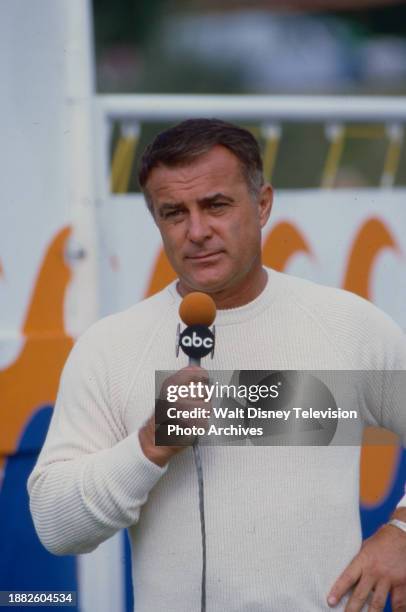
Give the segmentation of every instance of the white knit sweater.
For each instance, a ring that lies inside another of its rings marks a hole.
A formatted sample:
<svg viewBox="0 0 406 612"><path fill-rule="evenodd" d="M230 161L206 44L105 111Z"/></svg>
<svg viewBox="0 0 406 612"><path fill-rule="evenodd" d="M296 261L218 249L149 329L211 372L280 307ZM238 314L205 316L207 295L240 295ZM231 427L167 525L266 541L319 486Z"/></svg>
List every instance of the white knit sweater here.
<svg viewBox="0 0 406 612"><path fill-rule="evenodd" d="M185 354L176 359L174 345L180 298L173 283L160 293L119 314L98 321L76 343L65 366L48 437L28 484L34 524L44 545L55 554L88 553L121 528L128 528L132 544L133 580L137 612L196 612L200 611L201 543L197 480L191 448L182 451L163 469L146 459L140 447L137 432L154 409L154 370L176 370L188 364ZM313 612L327 609L326 596L333 583L360 547L359 492L359 446L304 447L243 446L201 447L204 474L207 545L207 612ZM350 293L270 271L266 288L253 302L235 309L218 311L216 322L216 351L213 361L204 360L204 367L220 370L243 369L281 370L286 369L406 369L405 335L392 321L370 303ZM379 424L405 435L405 412L397 406L369 406L372 424Z"/></svg>

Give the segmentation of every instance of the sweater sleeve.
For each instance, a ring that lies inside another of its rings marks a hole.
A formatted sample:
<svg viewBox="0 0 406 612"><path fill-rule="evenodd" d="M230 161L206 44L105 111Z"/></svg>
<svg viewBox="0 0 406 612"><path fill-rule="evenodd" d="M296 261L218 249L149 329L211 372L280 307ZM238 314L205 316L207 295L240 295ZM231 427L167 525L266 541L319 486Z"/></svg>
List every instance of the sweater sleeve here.
<svg viewBox="0 0 406 612"><path fill-rule="evenodd" d="M35 467L28 480L31 513L38 534L45 547L54 554L75 554L89 552L120 529L135 523L150 491L166 470L158 466L145 457L139 443L137 431L127 435L123 421L120 400L126 389L122 389L120 393L111 390L124 384L124 375L120 381L120 368L116 368L119 380L111 381L115 374L107 365L111 361L96 340L99 336L90 329L75 345L63 370L57 399L46 440Z"/></svg>
<svg viewBox="0 0 406 612"><path fill-rule="evenodd" d="M379 370L378 380L379 393L373 394L374 388L374 380L369 386L369 390L374 399L370 403L370 408L375 410L375 417L378 424L385 428L394 432L399 435L401 445L406 449L406 336L403 330L391 319L372 305L369 307L370 327L370 333L368 341L365 337L364 347L368 355L372 360L372 367ZM406 507L406 496L405 494L396 507ZM375 401L378 396L381 401Z"/></svg>
<svg viewBox="0 0 406 612"><path fill-rule="evenodd" d="M404 447L406 446L406 336L402 329L391 319L372 305L372 314L374 318L371 327L370 341L368 346L372 363L372 367L380 370L379 377L381 391L380 400L375 403L377 421L381 426L398 434Z"/></svg>

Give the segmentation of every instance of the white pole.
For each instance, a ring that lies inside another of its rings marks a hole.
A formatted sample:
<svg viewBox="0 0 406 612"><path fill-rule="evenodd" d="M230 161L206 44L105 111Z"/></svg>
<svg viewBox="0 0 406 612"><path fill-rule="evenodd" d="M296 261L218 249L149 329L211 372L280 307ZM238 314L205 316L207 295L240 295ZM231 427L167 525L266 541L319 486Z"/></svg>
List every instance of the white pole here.
<svg viewBox="0 0 406 612"><path fill-rule="evenodd" d="M90 0L64 0L66 23L65 49L67 65L67 103L69 116L71 180L69 191L73 209L73 234L68 255L75 272L70 288L68 311L71 332L74 336L83 331L100 313L98 301L99 289L97 264L98 258L97 229L95 211L95 146L96 142L92 112L94 97L94 69L92 17ZM124 557L122 533L118 533L89 554L78 556L79 574L79 595L81 612L112 612L125 612L125 585L123 555Z"/></svg>
<svg viewBox="0 0 406 612"><path fill-rule="evenodd" d="M92 20L89 0L64 0L65 22L65 40L60 42L64 47L64 56L66 63L66 114L67 118L66 143L69 148L68 157L69 169L68 173L69 183L66 187L71 207L73 233L66 255L74 273L69 289L66 312L69 331L75 337L84 331L99 316L97 252L97 233L95 213L94 168L94 144L92 120L92 104L94 93L94 69Z"/></svg>

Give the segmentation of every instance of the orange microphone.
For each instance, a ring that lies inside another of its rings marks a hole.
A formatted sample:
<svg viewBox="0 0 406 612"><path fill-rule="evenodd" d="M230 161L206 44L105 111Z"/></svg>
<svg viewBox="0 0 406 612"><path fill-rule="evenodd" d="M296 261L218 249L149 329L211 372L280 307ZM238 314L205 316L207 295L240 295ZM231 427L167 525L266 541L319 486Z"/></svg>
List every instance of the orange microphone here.
<svg viewBox="0 0 406 612"><path fill-rule="evenodd" d="M214 300L207 294L200 292L191 292L184 297L179 308L179 315L182 320L187 326L194 325L203 325L209 327L214 321L216 314L216 306Z"/></svg>
<svg viewBox="0 0 406 612"><path fill-rule="evenodd" d="M201 358L209 354L213 357L215 341L215 326L210 331L209 327L214 321L216 314L216 306L213 299L207 294L200 292L193 292L186 295L182 301L179 308L179 316L187 327L181 332L178 324L176 350L177 357L180 347L189 358L189 365L200 365Z"/></svg>

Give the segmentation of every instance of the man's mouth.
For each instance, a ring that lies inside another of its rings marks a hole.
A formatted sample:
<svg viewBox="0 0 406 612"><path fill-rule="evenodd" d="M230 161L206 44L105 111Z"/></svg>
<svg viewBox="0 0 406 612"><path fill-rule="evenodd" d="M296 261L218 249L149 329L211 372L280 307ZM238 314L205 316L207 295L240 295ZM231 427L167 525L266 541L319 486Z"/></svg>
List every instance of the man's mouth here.
<svg viewBox="0 0 406 612"><path fill-rule="evenodd" d="M222 253L222 251L214 251L216 252L205 253L201 253L193 255L190 255L186 256L186 260L187 259L198 262L201 261L201 262L208 261Z"/></svg>

